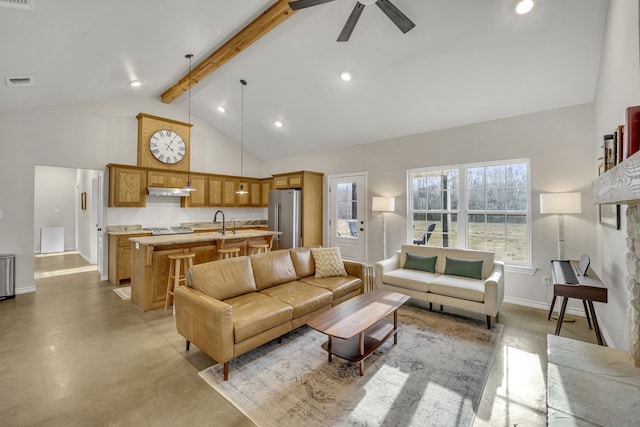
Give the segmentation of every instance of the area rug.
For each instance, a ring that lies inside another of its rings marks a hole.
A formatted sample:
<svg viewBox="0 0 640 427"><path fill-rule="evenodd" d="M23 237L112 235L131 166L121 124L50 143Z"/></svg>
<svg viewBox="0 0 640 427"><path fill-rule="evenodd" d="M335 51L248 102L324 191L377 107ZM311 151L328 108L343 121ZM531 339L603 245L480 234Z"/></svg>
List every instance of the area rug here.
<svg viewBox="0 0 640 427"><path fill-rule="evenodd" d="M404 306L399 309L398 344L394 346L392 337L365 361L364 376L360 377L358 366L335 357L330 364L327 360L327 353L320 347L327 337L305 325L284 336L280 344L275 340L230 361L229 381L223 381L222 365L217 364L199 373L205 381L259 426L469 426L473 421L491 367L503 326L496 323L490 331L483 322L412 307Z"/></svg>
<svg viewBox="0 0 640 427"><path fill-rule="evenodd" d="M131 287L129 286L123 286L125 287L114 288L113 291L124 300L130 300L131 298Z"/></svg>

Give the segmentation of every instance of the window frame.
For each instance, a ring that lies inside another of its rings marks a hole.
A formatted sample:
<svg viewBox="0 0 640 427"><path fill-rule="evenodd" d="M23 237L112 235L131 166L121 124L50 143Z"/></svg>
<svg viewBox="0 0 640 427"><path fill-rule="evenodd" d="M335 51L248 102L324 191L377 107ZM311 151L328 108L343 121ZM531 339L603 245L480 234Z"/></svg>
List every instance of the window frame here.
<svg viewBox="0 0 640 427"><path fill-rule="evenodd" d="M506 166L511 164L524 163L527 171L526 182L526 199L527 205L526 214L526 261L519 261L496 259L500 261L504 261L505 265L516 267L530 267L532 263L532 239L531 228L532 224L531 207L531 163L529 158L517 158L491 161L415 168L407 169L406 181L407 187L407 203L406 244L413 244L413 222L414 214L423 212L413 210L413 183L412 176L416 173L426 173L438 171L458 170L458 210L449 212L457 214L458 227L457 248L468 249L468 215L480 212L490 215L491 211L470 210L468 207L467 180L468 169L479 167ZM519 213L523 211L512 211L506 210L497 212L511 213ZM442 210L433 210L437 213Z"/></svg>

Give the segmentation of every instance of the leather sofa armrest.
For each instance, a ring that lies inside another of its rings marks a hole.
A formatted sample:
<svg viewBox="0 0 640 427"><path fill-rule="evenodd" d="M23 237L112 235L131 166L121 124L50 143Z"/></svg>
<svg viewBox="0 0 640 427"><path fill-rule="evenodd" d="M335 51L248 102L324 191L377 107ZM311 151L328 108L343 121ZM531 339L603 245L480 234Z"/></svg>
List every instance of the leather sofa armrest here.
<svg viewBox="0 0 640 427"><path fill-rule="evenodd" d="M223 302L208 296L198 290L185 286L179 286L174 293L174 300L177 332L218 362L225 363L233 358L234 350L233 318L231 306Z"/></svg>
<svg viewBox="0 0 640 427"><path fill-rule="evenodd" d="M357 277L364 281L364 264L360 262L351 261L343 260L344 265L348 275L352 276Z"/></svg>
<svg viewBox="0 0 640 427"><path fill-rule="evenodd" d="M487 315L494 316L499 312L501 304L504 298L504 262L495 262L491 275L484 281L485 293L485 310Z"/></svg>
<svg viewBox="0 0 640 427"><path fill-rule="evenodd" d="M384 273L394 270L400 267L399 265L400 259L400 250L397 250L391 257L381 261L376 262L375 267L375 284L377 288L379 284L382 285L382 277Z"/></svg>

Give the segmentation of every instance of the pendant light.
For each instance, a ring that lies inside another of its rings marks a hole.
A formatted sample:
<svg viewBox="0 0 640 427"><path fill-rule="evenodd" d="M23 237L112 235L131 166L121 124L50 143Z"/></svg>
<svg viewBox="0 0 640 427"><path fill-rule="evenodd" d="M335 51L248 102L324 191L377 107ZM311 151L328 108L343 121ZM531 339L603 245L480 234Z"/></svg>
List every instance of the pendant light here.
<svg viewBox="0 0 640 427"><path fill-rule="evenodd" d="M189 59L189 74L188 97L188 123L191 128L190 112L191 106L191 91L192 81L191 77L192 71L192 60L193 54L186 54L185 58ZM188 174L186 186L183 189L189 192L197 190L192 186L190 179L190 174Z"/></svg>
<svg viewBox="0 0 640 427"><path fill-rule="evenodd" d="M240 79L241 87L241 133L240 137L241 143L241 168L240 177L243 178L243 156L244 150L243 146L244 136L244 88L247 84L246 80ZM238 189L235 193L238 194L246 194L249 192L244 188L244 184L240 181Z"/></svg>

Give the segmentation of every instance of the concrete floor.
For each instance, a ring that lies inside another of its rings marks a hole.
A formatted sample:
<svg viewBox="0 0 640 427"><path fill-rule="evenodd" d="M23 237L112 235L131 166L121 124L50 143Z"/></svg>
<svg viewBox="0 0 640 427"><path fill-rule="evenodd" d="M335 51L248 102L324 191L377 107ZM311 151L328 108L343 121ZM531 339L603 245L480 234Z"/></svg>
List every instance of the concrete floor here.
<svg viewBox="0 0 640 427"><path fill-rule="evenodd" d="M242 413L213 390L197 375L215 362L195 348L185 353L183 339L176 333L171 309L142 313L114 293L112 284L100 281L96 271L42 277L36 281L37 293L18 295L14 300L0 301L0 425L15 426L238 426L253 425ZM544 311L504 303L498 321L505 326L474 426L545 426L546 396L546 335L555 330L555 321L548 322ZM36 272L87 267L77 255L36 258ZM563 325L562 336L595 343L595 334L588 328L584 317Z"/></svg>

